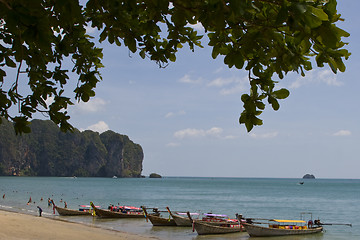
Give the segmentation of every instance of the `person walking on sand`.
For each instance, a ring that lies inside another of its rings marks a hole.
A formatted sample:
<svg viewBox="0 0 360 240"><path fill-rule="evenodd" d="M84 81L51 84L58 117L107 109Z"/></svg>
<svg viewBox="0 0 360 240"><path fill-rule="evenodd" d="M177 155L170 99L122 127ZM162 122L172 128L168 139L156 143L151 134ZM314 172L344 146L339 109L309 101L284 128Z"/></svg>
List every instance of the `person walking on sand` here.
<svg viewBox="0 0 360 240"><path fill-rule="evenodd" d="M39 217L43 216L42 215L42 211L44 211L38 206L37 206L39 213Z"/></svg>

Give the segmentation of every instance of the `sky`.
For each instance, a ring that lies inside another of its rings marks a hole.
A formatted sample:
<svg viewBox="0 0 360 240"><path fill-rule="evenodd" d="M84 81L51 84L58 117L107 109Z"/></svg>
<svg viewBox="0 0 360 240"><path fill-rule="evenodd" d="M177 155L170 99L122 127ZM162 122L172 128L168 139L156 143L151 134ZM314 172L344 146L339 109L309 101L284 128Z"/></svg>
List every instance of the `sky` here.
<svg viewBox="0 0 360 240"><path fill-rule="evenodd" d="M70 123L80 130L88 129L99 132L110 130L127 135L134 142L141 145L144 151L143 170L142 174L146 176L154 172L164 176L233 177L254 177L299 178L308 173L313 174L318 178L360 178L360 126L359 83L360 63L360 41L358 21L359 0L342 1L338 0L338 11L346 21L338 25L352 35L343 41L350 43L346 48L353 54L345 63L347 68L345 73L333 74L328 66L317 68L315 64L312 71L308 72L305 77L295 74L289 74L279 83L280 87L288 88L292 94L285 100L280 100L280 108L277 112L267 105L265 112L260 116L265 123L247 133L245 126L239 124L239 116L243 109L240 98L242 94L250 92L246 72L242 70L230 69L224 64L222 59L212 59L210 47L198 48L193 53L185 47L177 56L177 61L164 69L147 59L141 59L136 53L132 54L124 47L118 47L106 43L101 44L104 54L102 74L103 81L98 84L95 97L86 104L81 103L69 108Z"/></svg>

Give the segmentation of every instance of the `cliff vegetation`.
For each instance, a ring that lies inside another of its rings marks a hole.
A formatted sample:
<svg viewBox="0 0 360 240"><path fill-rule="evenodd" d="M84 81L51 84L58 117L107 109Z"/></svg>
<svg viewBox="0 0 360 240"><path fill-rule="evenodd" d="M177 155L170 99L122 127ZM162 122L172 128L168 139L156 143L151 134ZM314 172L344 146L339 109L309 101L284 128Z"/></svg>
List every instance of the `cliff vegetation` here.
<svg viewBox="0 0 360 240"><path fill-rule="evenodd" d="M31 121L31 134L16 135L14 131L13 123L7 121L2 118L3 122L0 126L0 175L11 176L69 176L92 177L141 177L143 157L143 151L141 146L131 141L128 136L119 134L109 130L101 134L88 130L81 132L76 129L72 132L65 132L60 131L59 127L51 121L35 120Z"/></svg>

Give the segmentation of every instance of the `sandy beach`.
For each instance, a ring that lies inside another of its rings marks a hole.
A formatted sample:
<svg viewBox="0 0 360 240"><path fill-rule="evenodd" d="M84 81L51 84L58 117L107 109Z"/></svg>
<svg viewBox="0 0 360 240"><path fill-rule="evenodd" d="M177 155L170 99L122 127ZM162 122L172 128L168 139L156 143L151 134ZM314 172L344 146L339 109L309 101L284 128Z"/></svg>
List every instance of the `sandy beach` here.
<svg viewBox="0 0 360 240"><path fill-rule="evenodd" d="M0 210L0 240L50 240L48 239L65 240L73 239L80 240L96 240L100 239L111 240L156 240L159 238L138 235L130 233L108 230L85 225L41 217L5 211Z"/></svg>

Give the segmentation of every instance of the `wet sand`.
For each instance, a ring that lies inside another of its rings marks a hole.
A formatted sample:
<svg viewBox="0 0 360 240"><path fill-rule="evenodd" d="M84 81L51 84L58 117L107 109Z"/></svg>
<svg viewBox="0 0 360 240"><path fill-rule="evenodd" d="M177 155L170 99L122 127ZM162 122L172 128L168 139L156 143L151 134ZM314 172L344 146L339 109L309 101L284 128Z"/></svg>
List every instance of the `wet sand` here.
<svg viewBox="0 0 360 240"><path fill-rule="evenodd" d="M158 238L145 236L129 233L103 229L85 225L47 218L11 212L0 210L0 239L13 240L50 240L48 239L65 240L73 239L80 240L96 240L100 239L109 240L158 240Z"/></svg>

